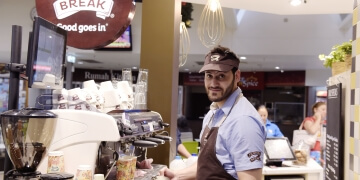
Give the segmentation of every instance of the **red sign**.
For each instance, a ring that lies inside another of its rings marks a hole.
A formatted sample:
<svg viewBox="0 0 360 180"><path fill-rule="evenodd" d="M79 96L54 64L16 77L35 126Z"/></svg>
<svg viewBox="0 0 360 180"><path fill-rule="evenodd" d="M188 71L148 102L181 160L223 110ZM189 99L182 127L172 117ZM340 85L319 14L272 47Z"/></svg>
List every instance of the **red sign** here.
<svg viewBox="0 0 360 180"><path fill-rule="evenodd" d="M267 86L304 86L305 84L305 71L286 71L282 73L280 72L267 72L265 81Z"/></svg>
<svg viewBox="0 0 360 180"><path fill-rule="evenodd" d="M197 73L187 74L189 73L185 74L184 73L183 80L183 84L189 86L204 86L204 74Z"/></svg>
<svg viewBox="0 0 360 180"><path fill-rule="evenodd" d="M260 90L264 89L264 72L241 72L241 75L240 80L238 83L238 85L241 89L246 90Z"/></svg>
<svg viewBox="0 0 360 180"><path fill-rule="evenodd" d="M135 13L135 5L132 0L36 0L36 8L39 16L68 31L67 45L81 49L91 49L100 48L111 43L119 37L126 29L129 25Z"/></svg>

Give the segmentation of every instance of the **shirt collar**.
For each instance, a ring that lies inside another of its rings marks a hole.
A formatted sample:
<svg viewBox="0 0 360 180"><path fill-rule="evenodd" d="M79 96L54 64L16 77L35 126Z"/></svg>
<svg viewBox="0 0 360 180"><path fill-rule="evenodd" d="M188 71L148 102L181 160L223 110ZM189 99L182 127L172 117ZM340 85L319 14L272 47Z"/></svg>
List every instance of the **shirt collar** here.
<svg viewBox="0 0 360 180"><path fill-rule="evenodd" d="M267 118L266 122L266 126L270 126L271 124L271 123Z"/></svg>
<svg viewBox="0 0 360 180"><path fill-rule="evenodd" d="M224 104L221 109L224 113L224 114L228 114L233 104L235 103L236 99L241 92L242 92L240 88L237 88L228 98ZM219 108L215 102L213 102L210 106L211 111L212 110L216 110L219 109Z"/></svg>

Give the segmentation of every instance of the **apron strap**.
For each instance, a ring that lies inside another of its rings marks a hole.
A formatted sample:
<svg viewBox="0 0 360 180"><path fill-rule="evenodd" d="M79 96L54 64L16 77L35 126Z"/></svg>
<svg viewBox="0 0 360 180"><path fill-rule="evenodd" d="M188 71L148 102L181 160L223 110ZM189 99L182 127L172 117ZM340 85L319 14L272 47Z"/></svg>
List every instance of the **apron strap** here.
<svg viewBox="0 0 360 180"><path fill-rule="evenodd" d="M241 92L237 97L235 101L231 107L228 114L225 114L221 119L214 127L220 127L223 123L227 117L231 112L233 108L237 103L242 96L243 98L243 94ZM208 125L212 122L214 115L215 114L213 114L210 121L209 121Z"/></svg>

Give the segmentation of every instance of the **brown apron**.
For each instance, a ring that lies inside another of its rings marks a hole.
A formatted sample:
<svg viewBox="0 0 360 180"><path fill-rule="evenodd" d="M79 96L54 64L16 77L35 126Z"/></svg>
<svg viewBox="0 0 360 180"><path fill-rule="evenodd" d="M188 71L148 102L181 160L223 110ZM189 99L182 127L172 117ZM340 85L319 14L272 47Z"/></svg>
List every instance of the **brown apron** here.
<svg viewBox="0 0 360 180"><path fill-rule="evenodd" d="M201 138L201 144L200 149L201 151L198 158L197 169L197 175L196 179L199 180L209 180L214 179L221 180L219 179L230 180L236 180L235 178L228 173L227 172L223 167L220 161L217 159L216 154L216 141L219 128L225 120L227 116L228 115L224 115L219 123L215 126L210 129L208 125L212 122L214 114L210 120L207 126L206 126ZM241 92L232 106L228 114L230 114L232 109L234 106L242 96Z"/></svg>

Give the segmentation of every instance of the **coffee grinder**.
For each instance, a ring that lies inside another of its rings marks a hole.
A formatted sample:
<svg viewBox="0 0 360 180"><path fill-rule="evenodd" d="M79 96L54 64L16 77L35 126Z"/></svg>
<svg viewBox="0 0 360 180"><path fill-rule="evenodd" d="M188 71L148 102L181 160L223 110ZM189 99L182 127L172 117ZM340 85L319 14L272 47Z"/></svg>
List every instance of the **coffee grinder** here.
<svg viewBox="0 0 360 180"><path fill-rule="evenodd" d="M20 110L10 110L5 112L0 115L2 132L6 149L11 161L16 169L8 171L5 175L5 179L41 179L40 172L36 171L39 164L46 154L54 135L57 118L57 115L51 112L50 111L32 108L28 108Z"/></svg>
<svg viewBox="0 0 360 180"><path fill-rule="evenodd" d="M36 172L37 167L45 155L52 140L56 122L56 116L53 112L36 109L29 109L17 110L19 99L19 86L20 74L26 72L25 78L28 82L29 88L39 88L46 89L61 88L63 80L63 73L62 69L65 59L66 42L67 32L53 24L40 17L36 17L33 26L33 31L29 33L28 56L26 65L20 63L21 53L22 26L13 25L12 30L11 55L11 62L5 66L10 73L9 85L8 110L0 115L3 138L6 149L4 168L4 179L38 179L40 173ZM48 64L51 71L45 71L41 68L37 68L37 65L47 66ZM54 179L67 179L69 174L64 174L65 178L62 174ZM52 47L49 53L42 53L45 47ZM47 64L43 64L50 59L54 60ZM41 179L52 179L47 176ZM44 78L50 76L51 78Z"/></svg>

